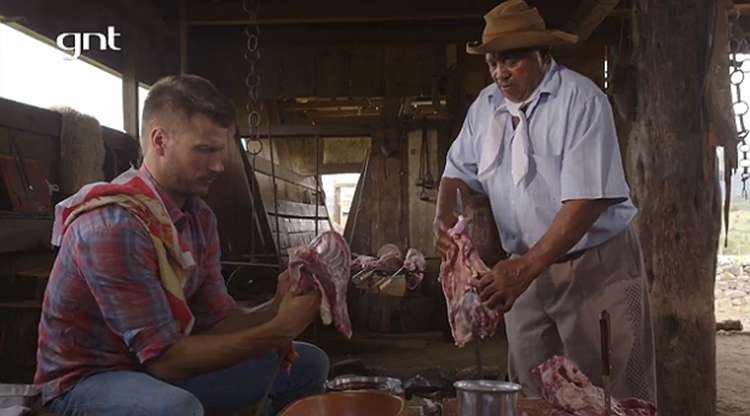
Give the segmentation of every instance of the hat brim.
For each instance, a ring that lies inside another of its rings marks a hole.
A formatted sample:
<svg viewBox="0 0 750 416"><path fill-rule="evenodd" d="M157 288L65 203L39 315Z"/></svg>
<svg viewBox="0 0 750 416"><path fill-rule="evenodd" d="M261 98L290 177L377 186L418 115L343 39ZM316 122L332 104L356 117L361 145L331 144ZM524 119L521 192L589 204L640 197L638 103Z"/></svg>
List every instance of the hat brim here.
<svg viewBox="0 0 750 416"><path fill-rule="evenodd" d="M546 30L544 31L531 31L515 32L499 36L485 43L477 42L468 42L466 46L467 53L472 54L484 54L490 52L500 52L537 46L548 46L571 45L578 43L578 36L557 30Z"/></svg>

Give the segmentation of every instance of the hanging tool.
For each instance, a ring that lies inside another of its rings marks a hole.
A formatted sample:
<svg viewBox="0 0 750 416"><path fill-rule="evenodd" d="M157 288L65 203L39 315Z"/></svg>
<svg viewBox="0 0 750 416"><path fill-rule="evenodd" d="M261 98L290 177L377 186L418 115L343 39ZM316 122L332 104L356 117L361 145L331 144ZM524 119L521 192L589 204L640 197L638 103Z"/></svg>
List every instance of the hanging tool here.
<svg viewBox="0 0 750 416"><path fill-rule="evenodd" d="M602 376L604 395L605 416L611 416L611 401L610 380L611 374L610 351L610 317L608 312L605 310L601 312L600 321L601 356L602 360Z"/></svg>
<svg viewBox="0 0 750 416"><path fill-rule="evenodd" d="M432 199L428 191L435 188L436 182L431 172L430 155L429 142L427 134L427 125L425 120L422 130L420 153L419 172L416 185L421 188L419 195L420 200L427 201L431 201Z"/></svg>

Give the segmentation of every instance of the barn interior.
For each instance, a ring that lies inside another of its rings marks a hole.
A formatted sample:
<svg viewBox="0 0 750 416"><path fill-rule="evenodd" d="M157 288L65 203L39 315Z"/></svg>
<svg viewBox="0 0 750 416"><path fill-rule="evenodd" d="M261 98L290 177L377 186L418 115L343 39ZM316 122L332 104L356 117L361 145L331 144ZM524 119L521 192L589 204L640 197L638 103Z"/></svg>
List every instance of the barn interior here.
<svg viewBox="0 0 750 416"><path fill-rule="evenodd" d="M37 331L46 286L57 251L50 245L54 206L91 181L109 181L140 162L141 94L163 76L182 73L204 76L231 100L237 111L237 134L226 150L224 169L204 198L218 219L222 273L231 296L245 306L259 305L274 295L278 275L288 267L290 249L308 244L324 231L335 230L345 237L354 256L378 256L395 248L401 257L411 248L425 255L424 278L416 288L409 288L406 279L387 278L349 286L347 301L354 336L348 340L331 327L316 321L301 337L321 347L331 356L331 377L349 374L398 378L413 389L407 414L423 414L452 394L452 381L480 376L503 379L507 372L507 341L502 330L493 337L458 348L453 345L440 279L441 258L434 248L433 229L439 185L448 152L475 97L492 81L483 57L466 54L466 43L481 38L484 14L498 4L498 0L357 2L330 0L320 2L240 0L109 0L3 0L0 4L0 23L54 46L61 33L104 33L113 26L120 35L118 48L82 50L79 58L122 78L122 129L86 124L64 110L37 107L0 96L0 166L4 184L0 192L0 383L30 385L36 366ZM552 49L557 62L588 77L607 94L613 108L625 173L639 214L636 221L649 280L655 336L659 413L666 415L750 415L750 402L740 393L750 387L747 354L722 360L722 338L716 336L715 289L723 212L728 212L728 199L721 194L733 172L750 177L745 125L731 92L740 82L734 74L750 71L736 56L748 52L747 29L750 4L743 1L613 0L529 0L550 27L579 35L578 45ZM485 262L490 266L504 259L487 198L477 195L471 201L477 214L472 231ZM732 336L733 354L750 344L750 337ZM5 58L0 50L0 67L24 67L25 62ZM724 372L734 373L731 385L721 383ZM716 159L716 149L723 149L724 158Z"/></svg>

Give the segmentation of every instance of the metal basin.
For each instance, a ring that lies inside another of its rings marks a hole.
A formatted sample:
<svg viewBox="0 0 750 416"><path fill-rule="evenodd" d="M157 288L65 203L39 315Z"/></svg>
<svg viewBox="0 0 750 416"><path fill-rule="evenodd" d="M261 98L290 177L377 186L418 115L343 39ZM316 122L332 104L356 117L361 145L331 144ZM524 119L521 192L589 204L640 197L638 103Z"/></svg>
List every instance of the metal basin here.
<svg viewBox="0 0 750 416"><path fill-rule="evenodd" d="M279 416L405 416L405 401L400 397L383 392L375 391L353 391L351 392L336 392L306 397L293 403L280 412Z"/></svg>
<svg viewBox="0 0 750 416"><path fill-rule="evenodd" d="M463 416L519 416L518 401L519 395L521 391L521 386L513 383L491 380L462 380L454 383L457 395L457 403L458 415Z"/></svg>

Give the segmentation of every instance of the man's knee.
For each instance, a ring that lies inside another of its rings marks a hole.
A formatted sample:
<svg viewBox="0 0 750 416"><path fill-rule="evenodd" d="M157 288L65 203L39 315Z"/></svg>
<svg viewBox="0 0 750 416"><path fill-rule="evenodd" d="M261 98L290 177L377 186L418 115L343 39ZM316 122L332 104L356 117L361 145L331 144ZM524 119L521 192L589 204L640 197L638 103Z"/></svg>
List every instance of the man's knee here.
<svg viewBox="0 0 750 416"><path fill-rule="evenodd" d="M300 354L300 361L299 365L304 368L303 374L308 374L312 382L319 382L322 388L322 383L327 379L330 365L330 361L328 355L322 350L316 346L311 344L300 342L296 342L295 347L296 351Z"/></svg>
<svg viewBox="0 0 750 416"><path fill-rule="evenodd" d="M204 410L202 405L198 398L188 391L175 387L164 394L159 400L154 403L143 404L147 409L147 416L173 415L200 416L204 416Z"/></svg>

